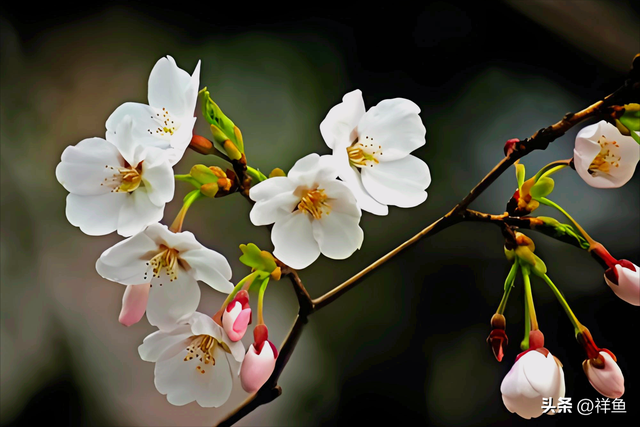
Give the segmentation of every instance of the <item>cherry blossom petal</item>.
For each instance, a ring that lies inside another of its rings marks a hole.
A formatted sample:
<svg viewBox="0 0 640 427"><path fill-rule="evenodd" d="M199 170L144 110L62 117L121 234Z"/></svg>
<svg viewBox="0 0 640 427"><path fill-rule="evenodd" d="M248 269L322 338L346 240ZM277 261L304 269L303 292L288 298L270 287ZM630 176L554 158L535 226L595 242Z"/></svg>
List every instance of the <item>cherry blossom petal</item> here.
<svg viewBox="0 0 640 427"><path fill-rule="evenodd" d="M163 149L167 149L171 146L169 137L162 138L153 133L158 127L158 122L153 118L158 113L149 105L131 102L127 102L119 106L108 118L106 124L106 139L110 141L117 141L119 137L117 133L117 126L121 123L125 116L130 116L134 124L131 130L131 135L138 145L157 147Z"/></svg>
<svg viewBox="0 0 640 427"><path fill-rule="evenodd" d="M119 318L120 323L126 326L130 326L140 321L144 315L146 308L150 287L150 283L134 285L127 285L123 297L122 306Z"/></svg>
<svg viewBox="0 0 640 427"><path fill-rule="evenodd" d="M337 212L342 214L346 214L359 220L361 216L361 211L357 204L357 202L353 193L349 187L344 183L339 181L330 181L322 183L322 186L328 198L327 201L331 208L331 213Z"/></svg>
<svg viewBox="0 0 640 427"><path fill-rule="evenodd" d="M333 259L345 259L352 255L355 250L360 249L364 238L363 230L358 225L360 218L346 214L332 211L329 215L323 215L320 219L313 221L313 235L319 246L321 254Z"/></svg>
<svg viewBox="0 0 640 427"><path fill-rule="evenodd" d="M251 199L257 202L250 212L250 218L253 224L258 226L271 224L277 221L291 213L299 202L300 198L293 193L297 185L287 177L274 177L260 183L251 188L250 193Z"/></svg>
<svg viewBox="0 0 640 427"><path fill-rule="evenodd" d="M171 56L166 56L158 60L150 74L148 84L148 95L149 105L158 108L165 108L178 117L193 116L196 104L199 81L201 63L198 61L192 76L178 67L175 61Z"/></svg>
<svg viewBox="0 0 640 427"><path fill-rule="evenodd" d="M344 95L342 102L331 109L320 125L320 130L324 140L328 147L334 149L337 144L344 143L350 144L356 139L357 135L356 128L360 119L365 113L365 107L361 90L355 90Z"/></svg>
<svg viewBox="0 0 640 427"><path fill-rule="evenodd" d="M409 100L401 98L382 100L378 105L368 110L358 123L358 138L360 142L370 141L375 145L380 145L383 153L379 158L379 162L393 161L403 158L416 149L424 145L426 130L419 116L420 109L416 104Z"/></svg>
<svg viewBox="0 0 640 427"><path fill-rule="evenodd" d="M335 179L338 175L338 166L334 157L330 155L319 156L318 154L312 153L298 160L289 172L287 177L300 185L310 188L314 188L321 182Z"/></svg>
<svg viewBox="0 0 640 427"><path fill-rule="evenodd" d="M361 173L363 185L370 195L379 202L388 205L393 205L406 208L417 206L426 200L427 194L424 190L429 186L431 181L429 169L425 162L414 156L410 155L402 159L392 162L380 163L371 168L364 168Z"/></svg>
<svg viewBox="0 0 640 427"><path fill-rule="evenodd" d="M618 280L617 284L608 279L606 273L604 276L605 280L608 285L619 298L635 306L640 306L640 268L634 264L635 268L635 271L617 264L614 268L616 269Z"/></svg>
<svg viewBox="0 0 640 427"><path fill-rule="evenodd" d="M275 367L276 359L269 342L265 342L259 354L252 343L249 349L240 372L242 388L249 393L254 393L262 387L272 374Z"/></svg>
<svg viewBox="0 0 640 427"><path fill-rule="evenodd" d="M224 362L227 354L220 346L216 346L213 355L216 361L216 366L208 369L205 375L209 374L210 376L205 384L207 386L197 396L196 400L199 405L203 407L219 407L227 401L231 393L233 385L233 374L229 365ZM202 378L200 381L204 381Z"/></svg>
<svg viewBox="0 0 640 427"><path fill-rule="evenodd" d="M81 141L75 146L70 146L65 149L61 157L61 161L56 168L56 178L68 192L81 196L89 196L107 193L111 191L113 187L103 184L113 178L114 170L124 165L123 159L114 145L101 138L90 138Z"/></svg>
<svg viewBox="0 0 640 427"><path fill-rule="evenodd" d="M203 247L202 249L190 250L180 254L180 259L188 264L190 268L189 273L197 280L202 281L213 288L224 293L230 293L235 286L229 282L232 275L232 270L226 258L217 252Z"/></svg>
<svg viewBox="0 0 640 427"><path fill-rule="evenodd" d="M185 349L189 344L185 341L192 335L190 325L181 325L169 332L157 331L147 336L138 348L139 354L143 361L154 362L158 361L165 351L179 343L183 343L181 349Z"/></svg>
<svg viewBox="0 0 640 427"><path fill-rule="evenodd" d="M203 248L203 245L198 242L193 234L193 233L187 231L176 233L170 231L166 225L157 223L149 225L145 230L144 233L159 246L162 245L178 250L181 254L190 250L195 250Z"/></svg>
<svg viewBox="0 0 640 427"><path fill-rule="evenodd" d="M66 215L69 222L73 225L80 228L85 234L95 236L105 235L115 231L117 227L119 211L126 200L126 193L108 193L91 196L82 196L71 193L67 196Z"/></svg>
<svg viewBox="0 0 640 427"><path fill-rule="evenodd" d="M287 265L295 269L301 269L307 267L319 257L320 251L318 244L314 238L313 232L312 221L309 216L297 210L275 223L271 234L271 238L275 248L273 255Z"/></svg>
<svg viewBox="0 0 640 427"><path fill-rule="evenodd" d="M201 293L196 280L183 269L178 268L177 278L171 281L168 275L161 274L160 278L153 278L151 282L151 287L147 309L147 318L150 324L156 326L161 330L170 330L174 328L179 320L195 312L199 303Z"/></svg>
<svg viewBox="0 0 640 427"><path fill-rule="evenodd" d="M209 379L210 371L203 374L196 370L196 366L200 363L199 360L193 359L189 361L183 360L187 354L186 346L181 348L179 343L174 346L181 349L178 353L169 358L164 359L156 362L154 373L155 377L154 381L157 389L161 394L167 395L168 402L176 406L181 406L193 402L202 391L204 387L204 379Z"/></svg>
<svg viewBox="0 0 640 427"><path fill-rule="evenodd" d="M598 353L604 358L604 368L594 368L589 361L583 364L584 369L589 381L598 392L604 396L613 399L619 398L623 395L625 390L624 383L624 377L619 366L607 352L602 351Z"/></svg>
<svg viewBox="0 0 640 427"><path fill-rule="evenodd" d="M165 205L158 206L151 202L149 196L149 192L146 187L139 187L134 191L124 195L124 201L118 215L118 234L127 237L143 231L148 225L156 223L162 219Z"/></svg>
<svg viewBox="0 0 640 427"><path fill-rule="evenodd" d="M160 251L157 245L144 233L139 233L120 242L103 252L96 263L96 271L105 279L127 285L139 285L144 283L148 283L152 273L146 274L151 269L148 265L149 260Z"/></svg>
<svg viewBox="0 0 640 427"><path fill-rule="evenodd" d="M167 161L165 155L160 149L152 148L147 148L145 158L145 160L142 165L142 180L147 191L150 201L157 206L163 206L173 199L175 188L175 180L171 166Z"/></svg>

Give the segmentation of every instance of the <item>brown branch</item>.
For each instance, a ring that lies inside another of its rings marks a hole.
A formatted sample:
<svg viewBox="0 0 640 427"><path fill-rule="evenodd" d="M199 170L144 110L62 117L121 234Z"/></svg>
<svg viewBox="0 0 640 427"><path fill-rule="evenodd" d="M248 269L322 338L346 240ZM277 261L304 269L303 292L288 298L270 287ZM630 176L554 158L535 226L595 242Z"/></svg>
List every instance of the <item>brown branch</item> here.
<svg viewBox="0 0 640 427"><path fill-rule="evenodd" d="M558 122L546 128L541 129L532 136L517 142L513 148L453 209L411 238L335 288L318 298L312 300L294 269L287 270L300 304L299 314L290 333L283 343L274 372L262 388L247 400L231 414L217 425L228 426L238 421L261 405L272 401L281 394L281 389L277 384L278 379L295 348L308 315L332 302L359 283L369 274L394 257L423 238L429 237L453 225L466 220L474 220L500 223L524 228L532 225L532 219L484 214L467 210L468 206L483 192L505 171L519 159L537 149L544 150L551 143L577 124L591 118L613 116L619 111L614 104L626 102L637 93L640 85L640 54L634 58L632 69L624 85L607 97L574 114L568 113ZM248 198L248 188L244 187L243 195Z"/></svg>

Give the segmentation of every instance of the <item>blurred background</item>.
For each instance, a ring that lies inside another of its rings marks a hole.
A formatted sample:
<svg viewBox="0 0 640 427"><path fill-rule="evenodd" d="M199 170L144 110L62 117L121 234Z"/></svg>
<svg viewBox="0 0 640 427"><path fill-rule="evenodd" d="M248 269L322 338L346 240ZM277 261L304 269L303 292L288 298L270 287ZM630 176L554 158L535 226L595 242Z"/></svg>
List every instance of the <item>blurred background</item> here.
<svg viewBox="0 0 640 427"><path fill-rule="evenodd" d="M523 138L610 93L622 83L634 55L640 51L639 4L628 1L509 1L482 2L436 1L356 7L302 6L280 10L269 3L261 6L154 2L90 2L79 7L55 3L3 2L1 10L1 344L0 423L4 426L62 425L129 426L212 426L247 398L237 382L230 400L221 408L173 407L153 386L153 364L140 361L136 348L153 329L145 320L127 329L117 322L124 286L101 279L93 267L100 253L120 240L120 236L88 237L67 222L64 211L66 192L53 175L63 149L88 137L103 136L106 117L124 101L146 102L148 73L159 58L170 53L189 74L202 59L201 86L208 86L218 104L243 131L249 163L268 173L274 166L287 170L307 153L329 154L317 126L346 92L361 88L368 108L387 98L406 97L419 104L427 131L427 144L414 153L430 165L433 180L426 203L414 209L391 208L389 217L362 216L365 239L362 249L345 262L323 258L300 273L311 295L319 296L399 244L448 211L501 159L504 140ZM626 414L580 416L576 413L525 421L505 409L498 388L517 355L523 329L523 294L520 280L506 310L509 346L502 364L494 359L486 340L508 269L498 228L484 224L460 224L416 245L381 268L352 291L311 317L280 381L283 396L247 416L239 425L342 425L371 424L457 426L553 425L571 420L585 424L631 425L640 412L640 371L637 354L638 309L618 299L604 282L601 267L585 252L531 232L538 252L582 323L590 329L598 345L614 351L626 379ZM640 264L640 173L622 189L598 190L585 185L574 171L558 172L553 199L566 209L615 256ZM250 242L271 251L268 229L253 227L248 219L249 205L241 196L199 202L192 207L184 225L205 245L228 256L236 281L248 273L239 260L238 244ZM584 355L563 312L544 283L533 282L538 318L549 350L563 362L567 393L574 401L600 397L584 376L581 365ZM298 304L287 280L268 287L265 318L275 343L281 343L294 319ZM501 213L517 184L511 169L471 206L484 212ZM571 157L576 128L545 150L532 153L524 162L530 175L548 162ZM223 300L222 295L205 286L199 311L214 314ZM175 172L184 174L196 163L221 164L188 151ZM171 223L189 186L177 183L176 200L166 208L164 222ZM200 118L195 129L207 137L207 123ZM564 220L547 207L537 212Z"/></svg>

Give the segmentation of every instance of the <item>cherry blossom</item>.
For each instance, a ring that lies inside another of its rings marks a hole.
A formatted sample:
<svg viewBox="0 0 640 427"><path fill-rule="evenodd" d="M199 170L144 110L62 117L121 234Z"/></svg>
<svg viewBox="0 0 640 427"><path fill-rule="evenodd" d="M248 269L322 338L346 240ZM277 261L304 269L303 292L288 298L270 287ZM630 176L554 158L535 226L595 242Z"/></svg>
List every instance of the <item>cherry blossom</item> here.
<svg viewBox="0 0 640 427"><path fill-rule="evenodd" d="M604 277L607 284L619 298L635 306L640 306L640 267L626 260L622 260L617 262L614 266L606 271Z"/></svg>
<svg viewBox="0 0 640 427"><path fill-rule="evenodd" d="M134 139L135 127L130 117L126 115L117 126L118 132L107 141L101 138L89 138L65 149L56 170L57 180L71 193L67 196L66 215L70 223L89 235L104 235L117 230L118 234L126 237L141 231L148 225L162 219L165 204L173 199L175 185L172 168L163 150L157 148L140 146Z"/></svg>
<svg viewBox="0 0 640 427"><path fill-rule="evenodd" d="M286 177L274 177L260 183L251 188L249 197L256 202L250 213L250 219L254 225L263 225L274 224L271 235L271 239L275 247L274 256L292 268L299 269L305 268L315 261L321 253L332 259L344 259L360 248L364 238L363 232L359 225L361 213L354 196L346 184L336 179L338 173L333 157L328 155L311 154L297 161Z"/></svg>
<svg viewBox="0 0 640 427"><path fill-rule="evenodd" d="M185 71L179 68L171 55L158 60L150 74L148 84L148 97L149 105L131 102L124 103L117 108L106 121L106 134L108 139L117 133L117 125L125 115L130 115L136 123L134 137L140 143L146 146L153 146L166 150L171 165L175 165L182 157L191 140L196 119L194 116L198 93L200 70L200 60L191 76Z"/></svg>
<svg viewBox="0 0 640 427"><path fill-rule="evenodd" d="M592 187L599 188L618 188L625 184L632 178L637 164L640 159L640 145L630 136L622 135L616 127L605 121L582 128L576 138L574 152L574 163L575 169L583 180Z"/></svg>
<svg viewBox="0 0 640 427"><path fill-rule="evenodd" d="M426 200L427 194L425 190L431 182L430 172L426 163L409 153L424 145L426 130L419 116L420 108L410 100L399 98L384 100L366 112L361 91L355 90L345 95L342 102L331 109L320 126L321 133L328 147L332 149L338 163L340 177L353 192L362 210L378 215L388 215L388 204L405 208L417 206Z"/></svg>
<svg viewBox="0 0 640 427"><path fill-rule="evenodd" d="M155 385L158 391L167 396L168 402L179 407L194 401L203 407L218 407L225 403L229 397L233 386L233 378L239 374L241 365L245 355L245 350L241 341L231 341L225 333L222 327L210 317L196 311L187 319L170 331L157 331L146 337L138 349L141 358L146 361L155 362Z"/></svg>
<svg viewBox="0 0 640 427"><path fill-rule="evenodd" d="M224 256L200 244L191 232L174 233L165 226L157 223L151 225L141 232L120 242L103 252L95 265L99 274L106 279L126 285L143 286L150 285L146 310L148 321L162 330L171 330L180 319L190 315L197 309L201 294L197 281L201 280L218 291L228 293L233 290L233 285L229 282L232 272L229 264Z"/></svg>
<svg viewBox="0 0 640 427"><path fill-rule="evenodd" d="M624 383L624 377L617 363L607 351L600 351L599 354L604 362L604 366L599 368L593 365L592 359L588 359L583 362L583 369L593 387L602 395L614 399L619 398L623 395L625 390Z"/></svg>

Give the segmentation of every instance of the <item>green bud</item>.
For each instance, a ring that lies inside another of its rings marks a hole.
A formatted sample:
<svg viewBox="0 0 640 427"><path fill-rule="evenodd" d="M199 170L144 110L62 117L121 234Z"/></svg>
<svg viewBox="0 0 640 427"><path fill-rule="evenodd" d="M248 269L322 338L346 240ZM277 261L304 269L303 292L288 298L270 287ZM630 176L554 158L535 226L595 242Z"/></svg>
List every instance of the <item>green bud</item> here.
<svg viewBox="0 0 640 427"><path fill-rule="evenodd" d="M523 261L531 266L535 266L537 256L535 256L535 255L529 247L525 246L518 246L515 250L515 255L522 261Z"/></svg>
<svg viewBox="0 0 640 427"><path fill-rule="evenodd" d="M618 119L622 125L630 131L640 131L640 104L628 104L624 106L625 110L624 114Z"/></svg>
<svg viewBox="0 0 640 427"><path fill-rule="evenodd" d="M506 257L509 262L513 262L515 257L515 252L514 250L510 250L505 247L504 248L504 253Z"/></svg>
<svg viewBox="0 0 640 427"><path fill-rule="evenodd" d="M538 216L537 219L543 221L544 225L550 227L557 227L561 226L561 223L557 220L555 218L542 216Z"/></svg>
<svg viewBox="0 0 640 427"><path fill-rule="evenodd" d="M213 101L207 88L203 88L199 93L202 105L204 118L212 125L212 131L214 134L214 140L219 144L223 144L225 140L231 140L237 149L242 153L244 152L243 140L240 131L235 125L222 111L217 104ZM220 133L215 132L213 126L215 126ZM225 135L224 139L221 135Z"/></svg>
<svg viewBox="0 0 640 427"><path fill-rule="evenodd" d="M545 263L537 255L533 254L535 261L535 262L531 267L531 271L538 276L542 276L547 273L547 268Z"/></svg>
<svg viewBox="0 0 640 427"><path fill-rule="evenodd" d="M210 183L204 184L200 187L200 192L204 195L208 197L213 198L215 197L217 193L219 188L216 182L210 182Z"/></svg>
<svg viewBox="0 0 640 427"><path fill-rule="evenodd" d="M553 191L554 187L554 182L552 178L548 177L543 177L537 181L535 185L531 188L530 193L534 199L538 199L542 197L546 197L548 195Z"/></svg>
<svg viewBox="0 0 640 427"><path fill-rule="evenodd" d="M217 182L218 178L210 168L204 165L198 164L200 165L194 165L191 169L190 174L196 181L202 185L204 184L213 183Z"/></svg>
<svg viewBox="0 0 640 427"><path fill-rule="evenodd" d="M269 175L269 178L278 177L282 177L286 176L285 172L282 169L278 168L274 168Z"/></svg>

